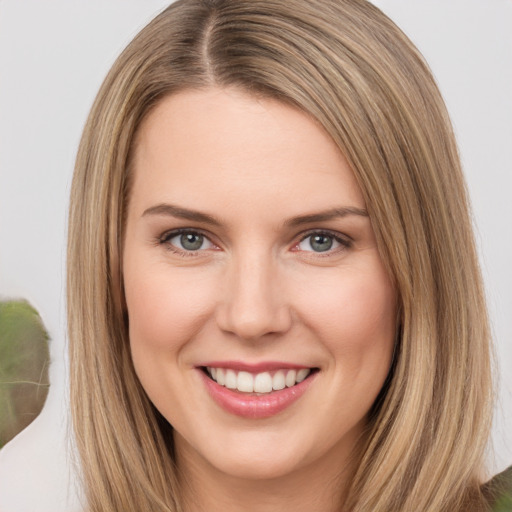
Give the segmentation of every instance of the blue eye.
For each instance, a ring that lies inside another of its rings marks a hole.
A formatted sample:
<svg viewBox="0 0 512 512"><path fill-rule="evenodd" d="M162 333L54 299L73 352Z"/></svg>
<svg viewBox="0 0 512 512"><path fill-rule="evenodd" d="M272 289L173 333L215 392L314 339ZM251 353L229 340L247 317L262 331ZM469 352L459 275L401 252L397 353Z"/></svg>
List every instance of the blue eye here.
<svg viewBox="0 0 512 512"><path fill-rule="evenodd" d="M343 246L348 246L349 244L340 238L328 233L320 233L311 233L301 240L297 246L299 250L311 252L323 253L338 249Z"/></svg>
<svg viewBox="0 0 512 512"><path fill-rule="evenodd" d="M213 248L214 244L206 237L202 234L196 231L190 230L184 231L172 232L166 235L162 238L161 242L169 245L173 248L185 252L196 252L202 250Z"/></svg>

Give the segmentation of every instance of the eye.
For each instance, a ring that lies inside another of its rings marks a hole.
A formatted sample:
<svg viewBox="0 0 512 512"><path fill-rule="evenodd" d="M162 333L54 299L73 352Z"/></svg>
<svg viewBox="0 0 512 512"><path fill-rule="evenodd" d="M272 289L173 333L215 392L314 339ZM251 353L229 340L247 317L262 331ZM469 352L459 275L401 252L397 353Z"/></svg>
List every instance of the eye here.
<svg viewBox="0 0 512 512"><path fill-rule="evenodd" d="M215 245L204 235L198 231L190 230L180 230L178 231L174 231L166 234L160 239L160 243L168 245L171 250L188 253L215 248Z"/></svg>
<svg viewBox="0 0 512 512"><path fill-rule="evenodd" d="M331 233L319 232L315 232L307 235L296 245L297 250L303 251L320 253L335 252L341 248L350 246L350 243L342 238Z"/></svg>

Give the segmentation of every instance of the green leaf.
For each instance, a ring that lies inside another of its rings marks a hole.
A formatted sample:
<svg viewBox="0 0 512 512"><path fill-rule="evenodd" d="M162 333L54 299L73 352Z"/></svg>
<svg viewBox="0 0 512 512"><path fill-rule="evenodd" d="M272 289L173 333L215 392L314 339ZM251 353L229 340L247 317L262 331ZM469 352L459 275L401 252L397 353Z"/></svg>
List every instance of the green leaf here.
<svg viewBox="0 0 512 512"><path fill-rule="evenodd" d="M50 359L48 343L49 337L36 310L25 301L0 302L0 448L36 418L43 406L49 389L48 367Z"/></svg>

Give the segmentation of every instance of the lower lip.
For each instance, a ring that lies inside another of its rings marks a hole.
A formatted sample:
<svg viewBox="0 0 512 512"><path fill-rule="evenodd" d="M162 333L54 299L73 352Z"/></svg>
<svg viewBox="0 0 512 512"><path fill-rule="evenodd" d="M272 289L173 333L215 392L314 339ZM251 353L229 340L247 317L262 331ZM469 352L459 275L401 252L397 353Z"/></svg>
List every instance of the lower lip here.
<svg viewBox="0 0 512 512"><path fill-rule="evenodd" d="M278 414L290 406L300 398L306 391L312 383L316 376L316 372L301 382L291 387L265 394L260 395L243 393L231 390L218 384L210 378L200 369L199 371L209 394L216 403L226 411L230 413L244 418L257 419L267 418Z"/></svg>

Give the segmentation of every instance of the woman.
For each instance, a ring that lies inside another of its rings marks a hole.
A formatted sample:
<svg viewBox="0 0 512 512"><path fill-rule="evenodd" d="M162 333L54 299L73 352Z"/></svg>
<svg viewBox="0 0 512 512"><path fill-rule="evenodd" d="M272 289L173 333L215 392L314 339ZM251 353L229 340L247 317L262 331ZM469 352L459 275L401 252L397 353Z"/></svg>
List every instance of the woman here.
<svg viewBox="0 0 512 512"><path fill-rule="evenodd" d="M492 412L488 324L460 164L446 110L426 64L409 40L379 10L363 1L195 1L176 1L144 29L121 55L103 84L89 118L78 155L71 200L68 263L68 300L73 418L89 510L291 510L396 511L489 510L488 501L482 491L483 458Z"/></svg>

